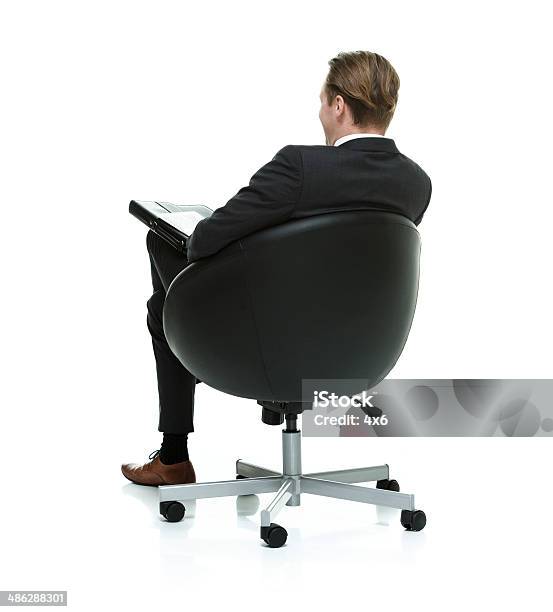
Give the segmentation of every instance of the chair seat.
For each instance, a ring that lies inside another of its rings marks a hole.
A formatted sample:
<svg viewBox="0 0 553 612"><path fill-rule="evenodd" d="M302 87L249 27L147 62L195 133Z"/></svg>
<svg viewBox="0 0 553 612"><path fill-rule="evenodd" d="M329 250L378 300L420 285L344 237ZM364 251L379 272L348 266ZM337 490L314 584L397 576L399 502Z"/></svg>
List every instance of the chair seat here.
<svg viewBox="0 0 553 612"><path fill-rule="evenodd" d="M230 245L215 255L191 264L176 277L167 294L163 317L166 336L173 352L192 374L214 388L236 396L269 401L304 401L311 381L326 381L326 390L352 394L373 387L385 377L397 362L407 339L415 311L419 279L420 237L415 224L399 214L371 211L325 214L294 220L260 231Z"/></svg>

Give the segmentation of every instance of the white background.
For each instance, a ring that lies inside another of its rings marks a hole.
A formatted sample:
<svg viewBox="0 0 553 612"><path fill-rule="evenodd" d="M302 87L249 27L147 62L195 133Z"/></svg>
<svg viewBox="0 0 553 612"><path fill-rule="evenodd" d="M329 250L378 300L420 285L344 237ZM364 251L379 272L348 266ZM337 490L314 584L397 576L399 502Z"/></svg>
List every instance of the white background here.
<svg viewBox="0 0 553 612"><path fill-rule="evenodd" d="M399 107L387 135L429 173L433 183L433 198L422 224L422 271L417 314L404 352L390 378L551 378L552 298L549 283L551 263L551 42L545 3L473 2L164 2L35 2L3 1L0 11L0 131L2 368L0 442L0 589L68 589L72 610L99 610L108 597L120 608L151 610L160 605L188 608L209 603L235 607L329 609L338 606L391 609L461 610L484 607L550 609L551 451L549 439L304 439L304 466L307 471L388 463L404 491L417 493L417 505L428 513L428 527L419 534L404 533L397 515L346 502L306 497L301 508L287 508L278 521L289 530L288 546L274 551L259 545L257 516L238 517L233 499L198 502L196 518L172 525L158 520L156 492L126 483L119 471L120 462L140 461L159 445L154 361L144 320L150 290L144 228L126 212L130 198L221 206L286 144L324 144L317 99L331 57L341 50L371 49L390 59L401 79ZM196 431L189 444L199 480L233 478L236 457L278 468L280 429L263 426L254 402L224 396L201 385L197 392Z"/></svg>

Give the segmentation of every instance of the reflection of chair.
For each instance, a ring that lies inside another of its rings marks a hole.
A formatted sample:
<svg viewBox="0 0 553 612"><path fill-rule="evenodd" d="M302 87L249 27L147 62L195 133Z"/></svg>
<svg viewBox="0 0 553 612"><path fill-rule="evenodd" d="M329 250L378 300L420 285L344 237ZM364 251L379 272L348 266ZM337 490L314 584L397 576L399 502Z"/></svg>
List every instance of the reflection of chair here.
<svg viewBox="0 0 553 612"><path fill-rule="evenodd" d="M311 406L311 380L321 389L350 396L372 388L388 374L401 354L410 329L416 305L419 274L420 236L413 222L395 213L362 210L354 212L336 212L295 220L257 232L224 248L221 252L191 264L177 276L168 291L164 309L164 328L170 347L185 367L204 383L231 395L259 400L265 424L283 424L283 472L272 471L239 460L236 464L237 480L160 487L160 512L170 521L178 521L185 515L183 501L200 498L278 492L270 504L261 513L261 536L272 548L284 545L287 532L272 521L283 506L299 506L301 492L403 509L400 522L409 530L422 530L426 521L424 513L414 507L414 496L400 493L396 480L389 480L388 465L303 475L301 468L301 433L296 427L299 414ZM351 483L377 481L376 488L360 487Z"/></svg>

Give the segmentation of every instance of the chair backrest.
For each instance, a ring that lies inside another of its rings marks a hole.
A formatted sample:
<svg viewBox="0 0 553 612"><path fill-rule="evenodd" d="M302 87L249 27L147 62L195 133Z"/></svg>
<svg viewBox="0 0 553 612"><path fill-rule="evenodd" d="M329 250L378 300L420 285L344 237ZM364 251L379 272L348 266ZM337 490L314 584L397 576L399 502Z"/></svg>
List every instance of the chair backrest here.
<svg viewBox="0 0 553 612"><path fill-rule="evenodd" d="M164 308L164 329L171 349L187 369L200 380L217 389L236 396L271 401L303 401L302 380L363 380L367 382L355 392L373 387L386 376L398 360L408 336L415 311L419 283L420 237L415 225L406 217L394 213L374 211L329 213L290 221L255 233L230 245L215 255L192 263L176 277L168 291Z"/></svg>

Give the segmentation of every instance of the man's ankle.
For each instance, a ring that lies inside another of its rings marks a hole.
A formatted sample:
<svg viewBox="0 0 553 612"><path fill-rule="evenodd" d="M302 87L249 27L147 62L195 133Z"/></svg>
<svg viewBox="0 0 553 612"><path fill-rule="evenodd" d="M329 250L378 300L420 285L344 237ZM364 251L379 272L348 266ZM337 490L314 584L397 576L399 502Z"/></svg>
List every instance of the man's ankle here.
<svg viewBox="0 0 553 612"><path fill-rule="evenodd" d="M188 434L178 434L164 433L159 457L161 462L166 465L170 465L189 460L187 441Z"/></svg>

